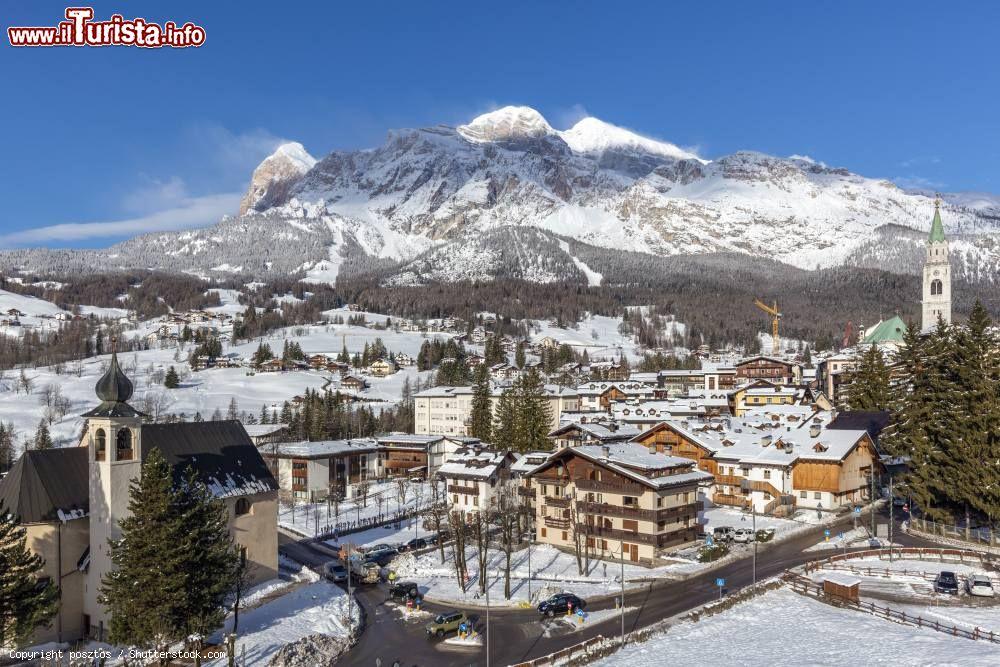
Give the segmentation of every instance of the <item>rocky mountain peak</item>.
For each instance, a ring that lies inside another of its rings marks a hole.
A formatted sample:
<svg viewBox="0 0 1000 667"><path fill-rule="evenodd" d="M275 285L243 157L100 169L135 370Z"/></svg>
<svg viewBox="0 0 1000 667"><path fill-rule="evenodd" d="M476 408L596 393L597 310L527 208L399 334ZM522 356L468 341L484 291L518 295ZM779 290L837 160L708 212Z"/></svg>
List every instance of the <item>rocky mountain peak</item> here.
<svg viewBox="0 0 1000 667"><path fill-rule="evenodd" d="M281 145L254 170L248 190L241 201L239 214L242 215L252 210L264 210L278 202L283 202L292 186L297 181L315 165L317 161L305 149L300 142L288 142Z"/></svg>
<svg viewBox="0 0 1000 667"><path fill-rule="evenodd" d="M503 141L527 138L535 138L556 133L542 115L533 108L522 106L507 106L479 116L468 124L459 126L457 129L460 135L471 141L479 143Z"/></svg>

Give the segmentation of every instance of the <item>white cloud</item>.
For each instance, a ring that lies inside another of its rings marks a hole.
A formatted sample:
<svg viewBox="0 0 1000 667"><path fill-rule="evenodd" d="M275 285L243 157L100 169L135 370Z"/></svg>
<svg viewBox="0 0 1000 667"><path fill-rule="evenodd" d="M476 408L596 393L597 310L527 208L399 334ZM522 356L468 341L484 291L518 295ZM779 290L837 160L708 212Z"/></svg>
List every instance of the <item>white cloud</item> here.
<svg viewBox="0 0 1000 667"><path fill-rule="evenodd" d="M165 181L142 175L147 182L133 191L126 194L121 198L122 209L130 213L145 214L177 207L183 204L189 197L186 183L180 177L174 176Z"/></svg>
<svg viewBox="0 0 1000 667"><path fill-rule="evenodd" d="M278 146L291 140L279 137L264 129L258 128L239 133L235 133L222 125L206 123L194 126L186 130L182 142L222 170L222 176L235 176L248 182L252 171L262 160L274 152Z"/></svg>
<svg viewBox="0 0 1000 667"><path fill-rule="evenodd" d="M898 186L906 190L929 191L943 190L947 188L947 184L939 181L915 175L908 176L898 176L891 179Z"/></svg>
<svg viewBox="0 0 1000 667"><path fill-rule="evenodd" d="M66 242L94 239L128 237L152 232L173 231L207 226L218 222L222 216L234 213L238 208L241 193L207 195L198 197L183 197L176 201L175 206L137 217L122 220L58 224L0 235L0 247L6 248L39 245L53 245Z"/></svg>

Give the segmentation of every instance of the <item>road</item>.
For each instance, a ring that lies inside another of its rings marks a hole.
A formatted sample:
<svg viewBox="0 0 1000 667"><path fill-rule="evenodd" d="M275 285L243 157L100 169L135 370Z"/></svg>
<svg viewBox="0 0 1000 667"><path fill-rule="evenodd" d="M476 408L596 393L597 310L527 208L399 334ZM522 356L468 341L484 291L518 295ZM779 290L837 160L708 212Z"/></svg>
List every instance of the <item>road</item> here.
<svg viewBox="0 0 1000 667"><path fill-rule="evenodd" d="M351 665L374 666L380 656L383 665L390 665L397 659L403 667L487 666L486 647L471 648L449 645L426 638L423 628L428 618L404 620L397 606L385 605L386 589L379 586L357 589L357 597L367 612L368 627L349 655ZM746 556L713 570L681 580L656 582L644 588L627 591L625 606L636 608L625 613L625 633L645 627L679 614L719 598L716 578L724 578L729 593L751 585L753 580L752 558L749 550ZM585 626L576 631L549 626L534 610L492 608L490 612L489 645L489 665L508 665L543 656L600 634L607 637L620 636L621 628L619 617ZM833 533L850 528L853 520L848 515L833 525L822 526L780 542L758 546L757 580L761 581L780 574L787 569L823 557L822 553L803 551L819 541L827 527ZM332 552L322 546L281 536L280 551L293 559L311 565L319 565L331 558ZM936 546L929 542L904 534L896 525L894 541L905 546ZM588 600L587 611L615 608L614 597ZM481 631L485 625L485 610L470 612ZM424 608L433 613L451 608L427 603Z"/></svg>

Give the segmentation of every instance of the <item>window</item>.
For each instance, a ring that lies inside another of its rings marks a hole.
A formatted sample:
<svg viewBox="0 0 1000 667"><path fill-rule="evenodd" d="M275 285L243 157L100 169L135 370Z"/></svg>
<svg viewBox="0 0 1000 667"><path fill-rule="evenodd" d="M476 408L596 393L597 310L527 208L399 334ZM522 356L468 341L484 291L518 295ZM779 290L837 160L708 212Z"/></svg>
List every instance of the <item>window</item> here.
<svg viewBox="0 0 1000 667"><path fill-rule="evenodd" d="M563 541L567 541L568 537L567 536L567 532L563 530L561 536Z"/></svg>
<svg viewBox="0 0 1000 667"><path fill-rule="evenodd" d="M817 500L821 500L822 495L821 492L815 492L814 495L814 499Z"/></svg>
<svg viewBox="0 0 1000 667"><path fill-rule="evenodd" d="M664 530L666 525L666 520L662 520L658 522L657 527L660 531Z"/></svg>
<svg viewBox="0 0 1000 667"><path fill-rule="evenodd" d="M547 537L547 531L545 527L541 528L541 537Z"/></svg>
<svg viewBox="0 0 1000 667"><path fill-rule="evenodd" d="M808 495L807 491L801 491L800 493L800 497L801 499L805 499L809 496Z"/></svg>
<svg viewBox="0 0 1000 667"><path fill-rule="evenodd" d="M634 532L638 532L638 522L635 520L622 520L622 526L623 530Z"/></svg>
<svg viewBox="0 0 1000 667"><path fill-rule="evenodd" d="M623 505L626 507L634 507L638 506L638 498L630 496L623 496Z"/></svg>
<svg viewBox="0 0 1000 667"><path fill-rule="evenodd" d="M241 498L236 501L235 507L235 515L238 516L249 514L251 509L251 503L245 498Z"/></svg>
<svg viewBox="0 0 1000 667"><path fill-rule="evenodd" d="M102 429L98 429L95 434L95 461L102 461L106 460L106 432Z"/></svg>
<svg viewBox="0 0 1000 667"><path fill-rule="evenodd" d="M134 457L132 442L132 435L130 429L123 428L118 431L116 438L116 460L120 461L125 460L132 460Z"/></svg>
<svg viewBox="0 0 1000 667"><path fill-rule="evenodd" d="M937 279L936 279L931 282L931 295L942 295L943 291L942 281Z"/></svg>
<svg viewBox="0 0 1000 667"><path fill-rule="evenodd" d="M662 496L657 496L656 501L656 507L658 508L662 507L662 503L663 499Z"/></svg>
<svg viewBox="0 0 1000 667"><path fill-rule="evenodd" d="M764 470L763 475L764 479L768 480L771 476L771 471L769 470Z"/></svg>

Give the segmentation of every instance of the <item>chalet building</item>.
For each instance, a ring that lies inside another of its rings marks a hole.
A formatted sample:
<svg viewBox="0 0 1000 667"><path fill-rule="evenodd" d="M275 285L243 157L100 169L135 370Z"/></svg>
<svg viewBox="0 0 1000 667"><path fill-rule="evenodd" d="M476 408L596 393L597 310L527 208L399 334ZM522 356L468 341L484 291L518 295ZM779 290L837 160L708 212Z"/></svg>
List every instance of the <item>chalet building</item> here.
<svg viewBox="0 0 1000 667"><path fill-rule="evenodd" d="M395 355L394 360L398 367L410 367L416 365L416 360L411 356L402 352L400 352Z"/></svg>
<svg viewBox="0 0 1000 667"><path fill-rule="evenodd" d="M701 369L694 369L662 370L650 373L632 373L629 377L629 382L639 382L658 390L654 393L656 398L673 398L686 395L693 391L715 392L734 389L736 382L736 369L732 367L705 363Z"/></svg>
<svg viewBox="0 0 1000 667"><path fill-rule="evenodd" d="M458 450L438 471L436 476L444 482L446 495L451 511L475 512L490 505L499 486L510 478L510 470L517 458L510 452L501 452L480 447L469 447Z"/></svg>
<svg viewBox="0 0 1000 667"><path fill-rule="evenodd" d="M627 380L629 375L629 369L623 364L611 361L600 361L590 363L590 375L603 381L618 382L623 382Z"/></svg>
<svg viewBox="0 0 1000 667"><path fill-rule="evenodd" d="M315 370L326 370L331 362L330 357L324 354L315 354L308 357L307 360L309 367Z"/></svg>
<svg viewBox="0 0 1000 667"><path fill-rule="evenodd" d="M58 584L60 599L58 615L49 627L39 629L29 642L71 642L86 638L105 641L110 617L98 598L102 578L113 569L107 542L121 537L120 521L129 515L129 485L141 475L141 463L157 448L173 468L175 481L179 483L190 466L215 497L224 501L229 515L229 530L235 542L245 550L254 584L277 576L277 483L240 423L235 421L157 424L143 424L143 415L128 404L134 389L113 352L109 368L95 386L100 405L83 415L87 419L80 446L25 452L0 482L0 504L19 518L27 533L27 547L44 559L44 575Z"/></svg>
<svg viewBox="0 0 1000 667"><path fill-rule="evenodd" d="M521 372L516 366L508 363L499 363L490 367L490 376L493 381L498 382L511 381L515 380L520 376Z"/></svg>
<svg viewBox="0 0 1000 667"><path fill-rule="evenodd" d="M711 474L696 469L693 460L669 456L634 443L617 443L608 445L589 445L567 448L555 453L528 475L536 491L536 540L567 550L586 549L589 554L602 559L618 559L651 565L664 550L699 540L703 532L700 517L699 485L712 482Z"/></svg>
<svg viewBox="0 0 1000 667"><path fill-rule="evenodd" d="M443 436L437 435L394 434L375 437L378 444L383 447L384 459L383 465L386 476L391 477L403 476L408 477L418 476L422 478L428 476L428 451L437 444L444 440Z"/></svg>
<svg viewBox="0 0 1000 667"><path fill-rule="evenodd" d="M748 509L752 506L759 512L767 514L787 514L798 508L832 510L869 500L869 476L879 457L872 438L864 429L831 429L829 425L832 413L816 412L806 415L786 410L771 415L762 410L745 418L705 423L682 421L665 422L636 437L636 443L694 461L699 469L712 474L715 481L710 495L714 503Z"/></svg>
<svg viewBox="0 0 1000 667"><path fill-rule="evenodd" d="M609 412L611 403L629 400L641 401L651 400L656 396L653 388L638 382L589 382L578 386L576 391L579 396L580 411L601 412Z"/></svg>
<svg viewBox="0 0 1000 667"><path fill-rule="evenodd" d="M547 434L556 449L586 445L605 444L628 441L639 434L639 430L633 426L627 425L620 425L612 420L606 423L580 422L562 423L559 428Z"/></svg>
<svg viewBox="0 0 1000 667"><path fill-rule="evenodd" d="M736 373L737 381L751 382L760 379L764 379L777 384L793 384L801 382L801 365L773 357L765 356L756 356L743 360L736 364Z"/></svg>
<svg viewBox="0 0 1000 667"><path fill-rule="evenodd" d="M741 416L751 409L782 405L809 405L817 401L817 395L812 388L804 385L783 385L764 380L758 380L730 392L728 399L730 412L735 416Z"/></svg>
<svg viewBox="0 0 1000 667"><path fill-rule="evenodd" d="M381 359L373 362L367 369L369 374L375 377L386 377L395 374L398 369L394 361Z"/></svg>
<svg viewBox="0 0 1000 667"><path fill-rule="evenodd" d="M272 446L265 447L261 452L270 467L275 470L281 497L297 501L312 502L325 500L330 493L342 493L344 498L352 498L358 482L385 478L383 447L372 438L350 440L308 441L276 443Z"/></svg>
<svg viewBox="0 0 1000 667"><path fill-rule="evenodd" d="M424 390L414 395L415 425L414 432L418 434L438 434L448 436L467 436L472 407L473 387L469 386L446 387L442 386ZM556 429L560 424L561 414L578 410L578 396L575 390L554 385L545 385L543 396L546 400L550 418L550 429ZM491 396L491 408L495 412L502 393L501 389L494 387Z"/></svg>
<svg viewBox="0 0 1000 667"><path fill-rule="evenodd" d="M368 388L368 384L365 380L354 375L343 375L340 381L340 387L341 389L357 393L363 392Z"/></svg>
<svg viewBox="0 0 1000 667"><path fill-rule="evenodd" d="M533 451L522 454L515 454L517 461L511 465L511 477L517 488L518 495L529 510L528 514L533 524L536 514L536 490L531 478L531 473L544 464L554 452L548 451Z"/></svg>
<svg viewBox="0 0 1000 667"><path fill-rule="evenodd" d="M545 336L534 342L534 347L539 350L551 350L558 349L560 345L560 342L551 336Z"/></svg>

